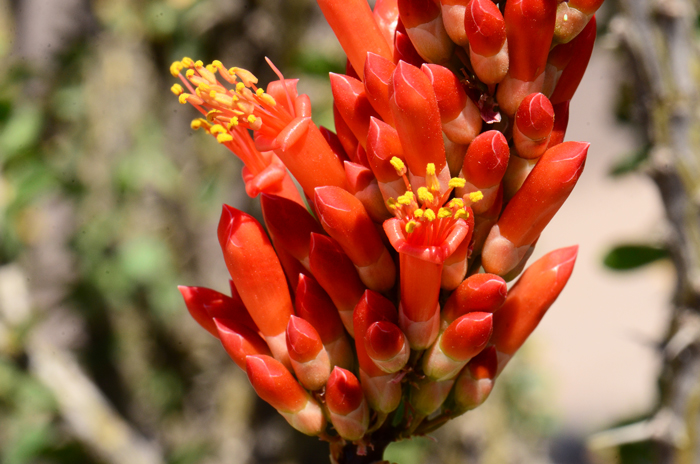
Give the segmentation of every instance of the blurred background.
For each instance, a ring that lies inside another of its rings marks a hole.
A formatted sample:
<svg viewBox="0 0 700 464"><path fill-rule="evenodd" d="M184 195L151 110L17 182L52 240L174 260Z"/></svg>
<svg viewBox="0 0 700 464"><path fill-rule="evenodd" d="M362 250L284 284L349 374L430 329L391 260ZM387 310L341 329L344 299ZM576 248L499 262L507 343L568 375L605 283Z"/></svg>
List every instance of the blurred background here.
<svg viewBox="0 0 700 464"><path fill-rule="evenodd" d="M188 129L195 110L179 104L169 90L174 80L167 70L171 62L184 56L248 68L265 83L274 77L262 58L268 55L288 77L301 77L300 89L312 97L315 123L333 127L328 72L344 72L345 57L313 0L0 0L0 462L7 464L42 463L151 464L328 463L326 444L298 433L252 392L247 380L214 339L191 320L176 288L177 284L205 286L226 292L228 278L215 233L222 203L258 214L258 201L246 197L240 177L241 163L208 135ZM573 101L567 139L592 142L587 167L577 188L540 240L535 258L555 248L580 243L578 263L569 285L523 350L509 366L487 403L438 431L434 437L392 444L386 458L399 463L657 463L648 447L630 446L655 437L643 427L660 408L657 382L663 362L659 347L668 334L676 275L665 245L668 233L662 199L650 178L632 172L645 162L651 144L634 106L640 99L624 31L630 30L617 2L608 0L599 14L600 36L587 74Z"/></svg>

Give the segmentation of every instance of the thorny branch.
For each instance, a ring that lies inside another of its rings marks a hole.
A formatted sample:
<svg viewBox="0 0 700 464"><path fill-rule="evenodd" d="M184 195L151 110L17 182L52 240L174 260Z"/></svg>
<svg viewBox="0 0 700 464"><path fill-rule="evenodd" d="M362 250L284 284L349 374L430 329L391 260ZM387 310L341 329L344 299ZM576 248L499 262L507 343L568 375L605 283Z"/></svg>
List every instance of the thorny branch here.
<svg viewBox="0 0 700 464"><path fill-rule="evenodd" d="M645 173L656 183L661 195L669 225L667 243L677 275L670 325L662 347L663 364L659 382L660 396L655 415L647 421L611 431L598 437L609 444L653 440L658 444L658 463L691 463L700 460L700 344L700 224L700 141L694 135L700 127L700 115L698 111L698 79L693 73L698 64L698 48L694 27L697 16L697 2L689 0L620 0L622 13L611 22L611 29L627 56L633 71L637 106L636 117L640 124L642 141L651 147Z"/></svg>

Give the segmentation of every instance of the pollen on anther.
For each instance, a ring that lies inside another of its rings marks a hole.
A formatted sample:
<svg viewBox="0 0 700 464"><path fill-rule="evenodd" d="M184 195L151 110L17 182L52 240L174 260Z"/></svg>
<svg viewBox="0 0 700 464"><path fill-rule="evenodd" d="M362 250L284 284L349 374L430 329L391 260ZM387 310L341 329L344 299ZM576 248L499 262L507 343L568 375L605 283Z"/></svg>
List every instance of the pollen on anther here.
<svg viewBox="0 0 700 464"><path fill-rule="evenodd" d="M182 63L178 61L176 61L171 64L170 69L171 74L175 77L179 75L181 70L185 68L184 67Z"/></svg>
<svg viewBox="0 0 700 464"><path fill-rule="evenodd" d="M227 131L219 124L215 124L217 125L213 125L210 129L210 132L213 134L219 134L217 133L225 134Z"/></svg>
<svg viewBox="0 0 700 464"><path fill-rule="evenodd" d="M424 211L424 215L423 217L429 221L434 221L436 218L435 212L431 209L427 209Z"/></svg>
<svg viewBox="0 0 700 464"><path fill-rule="evenodd" d="M476 191L469 194L469 200L473 203L475 203L483 199L483 193L480 191Z"/></svg>
<svg viewBox="0 0 700 464"><path fill-rule="evenodd" d="M412 233L415 229L418 224L416 221L412 220L411 220L407 222L405 226L405 231L408 233Z"/></svg>
<svg viewBox="0 0 700 464"><path fill-rule="evenodd" d="M433 163L428 163L426 167L426 174L429 175L435 175L436 171L435 164Z"/></svg>
<svg viewBox="0 0 700 464"><path fill-rule="evenodd" d="M438 212L437 217L441 219L451 217L452 215L452 211L447 208L443 208L440 208Z"/></svg>
<svg viewBox="0 0 700 464"><path fill-rule="evenodd" d="M419 200L423 203L430 203L434 201L434 196L430 193L426 187L420 187L417 191L417 195Z"/></svg>
<svg viewBox="0 0 700 464"><path fill-rule="evenodd" d="M414 210L413 214L415 218L419 218L423 217L424 213L425 212L421 209L417 209L415 210Z"/></svg>
<svg viewBox="0 0 700 464"><path fill-rule="evenodd" d="M230 134L226 133L222 133L218 135L217 136L217 141L220 143L224 143L229 142L233 140L233 138Z"/></svg>
<svg viewBox="0 0 700 464"><path fill-rule="evenodd" d="M454 218L457 219L466 219L469 217L469 213L465 210L464 209L460 209L454 214Z"/></svg>
<svg viewBox="0 0 700 464"><path fill-rule="evenodd" d="M173 84L173 85L171 88L172 93L176 95L177 96L181 95L184 91L183 87L179 84L175 83L177 84Z"/></svg>
<svg viewBox="0 0 700 464"><path fill-rule="evenodd" d="M448 184L449 189L450 188L463 188L466 184L466 180L461 178L451 178Z"/></svg>
<svg viewBox="0 0 700 464"><path fill-rule="evenodd" d="M390 160L391 165L393 166L399 176L403 176L406 172L406 168L404 162L399 158L394 156Z"/></svg>

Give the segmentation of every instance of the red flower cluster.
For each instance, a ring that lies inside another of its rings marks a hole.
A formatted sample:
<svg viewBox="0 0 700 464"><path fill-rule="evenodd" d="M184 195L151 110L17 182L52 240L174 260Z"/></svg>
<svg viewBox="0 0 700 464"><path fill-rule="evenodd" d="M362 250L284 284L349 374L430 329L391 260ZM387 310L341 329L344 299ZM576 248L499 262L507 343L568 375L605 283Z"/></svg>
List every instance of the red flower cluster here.
<svg viewBox="0 0 700 464"><path fill-rule="evenodd" d="M280 78L263 89L251 72L238 68L226 69L218 60L208 65L186 58L173 64L170 71L182 81L171 90L203 114L191 127L204 129L243 160L246 189L250 197L260 195L267 232L252 216L225 205L217 233L232 280L232 297L204 288L180 287L193 318L220 340L234 361L246 371L255 390L300 431L336 442L372 443L372 433L392 433L396 439L426 432L485 401L500 371L533 330L565 285L575 264L576 246L551 252L530 266L509 291L505 283L521 273L544 227L565 201L581 174L588 149L587 143L564 142L569 103L587 67L596 33L594 14L603 0L511 0L496 2L481 0L378 0L372 12L365 0L317 0L348 57L347 75L330 75L334 101L335 133L312 123L309 97L297 94L297 81Z"/></svg>

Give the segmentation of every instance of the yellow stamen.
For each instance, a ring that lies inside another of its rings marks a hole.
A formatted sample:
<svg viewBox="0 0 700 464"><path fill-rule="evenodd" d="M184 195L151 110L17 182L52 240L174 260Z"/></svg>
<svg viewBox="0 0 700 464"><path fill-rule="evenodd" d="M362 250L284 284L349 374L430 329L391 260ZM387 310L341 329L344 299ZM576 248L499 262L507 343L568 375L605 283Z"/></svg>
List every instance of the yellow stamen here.
<svg viewBox="0 0 700 464"><path fill-rule="evenodd" d="M192 78L195 74L195 71L192 69L188 69L185 74L188 79Z"/></svg>
<svg viewBox="0 0 700 464"><path fill-rule="evenodd" d="M173 85L171 88L172 93L176 95L177 96L181 95L184 91L183 87L179 84L175 83L177 84L173 84Z"/></svg>
<svg viewBox="0 0 700 464"><path fill-rule="evenodd" d="M182 63L178 61L176 61L171 64L170 69L171 74L175 77L179 75L181 70L185 68L184 67Z"/></svg>
<svg viewBox="0 0 700 464"><path fill-rule="evenodd" d="M389 197L385 202L388 210L392 212L396 209L397 205L397 201L393 198Z"/></svg>
<svg viewBox="0 0 700 464"><path fill-rule="evenodd" d="M418 224L416 221L412 220L411 220L406 223L405 230L409 234L413 232Z"/></svg>
<svg viewBox="0 0 700 464"><path fill-rule="evenodd" d="M482 192L480 191L476 191L469 194L469 200L473 203L475 203L483 199L484 196Z"/></svg>
<svg viewBox="0 0 700 464"><path fill-rule="evenodd" d="M181 61L184 67L189 68L191 68L195 66L195 63L191 58L187 57L183 57Z"/></svg>
<svg viewBox="0 0 700 464"><path fill-rule="evenodd" d="M214 109L210 111L209 111L206 116L207 121L212 122L214 121L218 114L222 114L220 113L222 112Z"/></svg>
<svg viewBox="0 0 700 464"><path fill-rule="evenodd" d="M423 217L429 221L432 221L436 219L436 216L433 210L431 209L427 209L424 211L424 215Z"/></svg>
<svg viewBox="0 0 700 464"><path fill-rule="evenodd" d="M217 72L217 68L213 65L211 64L209 64L205 66L205 69L211 73L214 74Z"/></svg>
<svg viewBox="0 0 700 464"><path fill-rule="evenodd" d="M255 93L258 97L262 96L264 93L263 89L262 88L258 88Z"/></svg>
<svg viewBox="0 0 700 464"><path fill-rule="evenodd" d="M238 76L247 88L254 84L258 83L257 77L252 73L246 69L234 67L233 69L236 76Z"/></svg>
<svg viewBox="0 0 700 464"><path fill-rule="evenodd" d="M412 202L410 197L409 197L406 195L402 195L397 198L397 203L401 204L399 205L410 206Z"/></svg>
<svg viewBox="0 0 700 464"><path fill-rule="evenodd" d="M438 212L437 217L441 219L450 217L452 216L452 212L450 209L446 208L442 207L444 208L440 208Z"/></svg>
<svg viewBox="0 0 700 464"><path fill-rule="evenodd" d="M205 119L199 118L194 120L191 123L191 128L195 130L202 128L204 130L209 133L212 126Z"/></svg>
<svg viewBox="0 0 700 464"><path fill-rule="evenodd" d="M434 196L430 193L426 187L420 187L417 191L418 198L423 204L428 203L430 203L434 201Z"/></svg>
<svg viewBox="0 0 700 464"><path fill-rule="evenodd" d="M421 209L417 209L415 210L414 210L413 214L415 218L419 218L423 217L424 213L425 212Z"/></svg>
<svg viewBox="0 0 700 464"><path fill-rule="evenodd" d="M215 124L210 128L210 132L213 134L215 134L219 133L224 134L228 132L224 129L224 127L219 124Z"/></svg>
<svg viewBox="0 0 700 464"><path fill-rule="evenodd" d="M178 100L180 104L186 104L187 102L187 98L189 95L190 94L183 93L181 95L180 93Z"/></svg>
<svg viewBox="0 0 700 464"><path fill-rule="evenodd" d="M469 213L465 210L464 209L460 209L454 214L454 218L457 219L466 219L469 217Z"/></svg>
<svg viewBox="0 0 700 464"><path fill-rule="evenodd" d="M234 127L239 125L238 117L232 117L227 126L228 129L230 130Z"/></svg>
<svg viewBox="0 0 700 464"><path fill-rule="evenodd" d="M462 188L466 185L466 180L461 178L451 178L448 184L449 188Z"/></svg>
<svg viewBox="0 0 700 464"><path fill-rule="evenodd" d="M404 162L399 158L394 156L390 160L391 165L393 166L399 176L403 176L406 172L406 167Z"/></svg>
<svg viewBox="0 0 700 464"><path fill-rule="evenodd" d="M245 87L245 84L242 82L240 82L236 84L236 92L240 93L241 92L242 92Z"/></svg>
<svg viewBox="0 0 700 464"><path fill-rule="evenodd" d="M217 135L217 141L220 143L224 143L229 142L233 140L233 138L230 134L226 133L222 133L222 134Z"/></svg>
<svg viewBox="0 0 700 464"><path fill-rule="evenodd" d="M428 163L426 167L426 175L435 175L435 167L434 163Z"/></svg>
<svg viewBox="0 0 700 464"><path fill-rule="evenodd" d="M263 101L264 102L271 106L275 106L276 105L276 101L275 100L272 96L266 93L263 93L260 97Z"/></svg>
<svg viewBox="0 0 700 464"><path fill-rule="evenodd" d="M440 184L437 177L435 173L435 165L432 163L428 163L426 167L426 185L427 189L431 192L435 192L436 193L440 191Z"/></svg>
<svg viewBox="0 0 700 464"><path fill-rule="evenodd" d="M464 203L462 199L460 198L454 198L449 202L448 206L455 209L464 208Z"/></svg>

